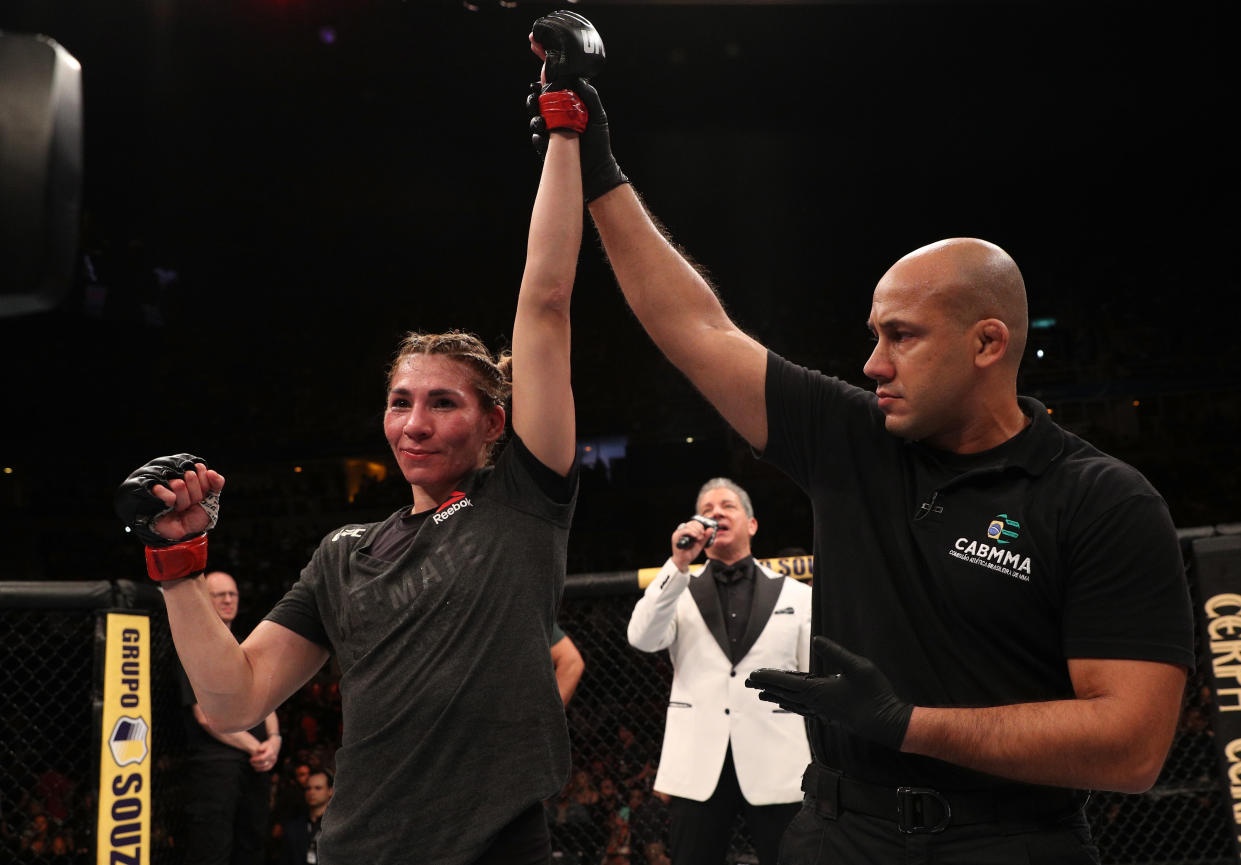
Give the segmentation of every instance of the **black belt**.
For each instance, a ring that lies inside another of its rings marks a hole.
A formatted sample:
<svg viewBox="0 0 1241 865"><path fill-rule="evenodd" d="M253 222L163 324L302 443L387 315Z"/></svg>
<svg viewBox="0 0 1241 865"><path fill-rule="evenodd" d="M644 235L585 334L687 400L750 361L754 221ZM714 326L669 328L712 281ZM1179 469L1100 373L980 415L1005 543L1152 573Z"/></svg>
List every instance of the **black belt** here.
<svg viewBox="0 0 1241 865"><path fill-rule="evenodd" d="M821 764L811 762L803 776L802 788L821 815L834 818L841 812L850 811L894 821L901 832L908 834L938 833L950 826L990 823L1040 823L1054 817L1066 816L1084 805L1089 794L1078 790L1048 788L976 791L940 791L927 787L888 787L859 781Z"/></svg>

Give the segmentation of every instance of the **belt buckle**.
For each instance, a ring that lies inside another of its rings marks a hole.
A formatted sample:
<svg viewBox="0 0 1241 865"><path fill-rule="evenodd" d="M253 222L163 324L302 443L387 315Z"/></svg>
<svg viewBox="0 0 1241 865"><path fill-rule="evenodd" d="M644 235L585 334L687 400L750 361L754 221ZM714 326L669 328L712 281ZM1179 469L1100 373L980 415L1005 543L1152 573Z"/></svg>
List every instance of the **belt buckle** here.
<svg viewBox="0 0 1241 865"><path fill-rule="evenodd" d="M935 834L943 831L950 823L952 814L949 801L937 791L931 788L909 787L900 787L896 789L897 797L897 824L901 832L907 834ZM923 798L936 800L943 809L944 816L938 823L931 825L913 821L922 819Z"/></svg>

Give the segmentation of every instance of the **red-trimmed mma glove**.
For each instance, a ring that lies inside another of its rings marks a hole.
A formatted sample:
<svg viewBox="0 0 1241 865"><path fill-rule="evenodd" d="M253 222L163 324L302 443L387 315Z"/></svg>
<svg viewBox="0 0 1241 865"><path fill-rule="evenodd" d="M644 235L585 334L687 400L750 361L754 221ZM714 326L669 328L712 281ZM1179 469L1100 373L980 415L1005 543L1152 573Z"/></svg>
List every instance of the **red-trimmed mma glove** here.
<svg viewBox="0 0 1241 865"><path fill-rule="evenodd" d="M542 91L573 90L585 106L588 122L581 138L581 159L584 199L589 202L628 180L621 171L611 152L608 121L597 93L587 80L602 71L606 58L602 38L592 23L577 13L562 10L537 19L532 27L532 36L546 51L545 80L549 83ZM541 121L537 118L531 121L532 138L536 151L542 156L546 149L546 133L537 128ZM527 103L535 116L533 95Z"/></svg>
<svg viewBox="0 0 1241 865"><path fill-rule="evenodd" d="M582 100L570 89L553 90L550 85L543 87L536 82L531 84L531 92L527 99L527 107L531 115L530 128L533 146L540 158L545 156L548 142L547 135L550 131L560 129L581 133L587 128L588 115Z"/></svg>
<svg viewBox="0 0 1241 865"><path fill-rule="evenodd" d="M114 497L114 508L123 523L146 544L146 560L149 577L158 581L175 580L205 571L207 552L207 532L215 526L218 519L220 495L215 491L209 492L199 504L203 513L196 522L202 521L202 528L178 539L168 539L154 530L153 525L160 518L173 510L150 492L155 485L169 486L170 482L194 470L196 463L206 463L200 458L186 452L155 459L131 473L118 488Z"/></svg>

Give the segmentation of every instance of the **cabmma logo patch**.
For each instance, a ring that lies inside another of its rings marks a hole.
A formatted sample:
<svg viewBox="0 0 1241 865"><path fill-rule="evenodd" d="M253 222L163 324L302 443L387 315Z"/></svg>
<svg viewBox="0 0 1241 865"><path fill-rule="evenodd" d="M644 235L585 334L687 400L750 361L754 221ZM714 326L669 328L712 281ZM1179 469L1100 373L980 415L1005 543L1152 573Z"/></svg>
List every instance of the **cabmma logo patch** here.
<svg viewBox="0 0 1241 865"><path fill-rule="evenodd" d="M116 722L108 739L108 745L117 766L141 763L148 755L147 737L149 726L143 717L120 716Z"/></svg>
<svg viewBox="0 0 1241 865"><path fill-rule="evenodd" d="M1032 575L1032 562L1028 557L1006 547L1020 537L1021 522L1005 514L998 514L988 524L985 531L985 540L981 541L963 537L958 538L948 550L948 554L965 562L992 570L1022 581L1029 582Z"/></svg>

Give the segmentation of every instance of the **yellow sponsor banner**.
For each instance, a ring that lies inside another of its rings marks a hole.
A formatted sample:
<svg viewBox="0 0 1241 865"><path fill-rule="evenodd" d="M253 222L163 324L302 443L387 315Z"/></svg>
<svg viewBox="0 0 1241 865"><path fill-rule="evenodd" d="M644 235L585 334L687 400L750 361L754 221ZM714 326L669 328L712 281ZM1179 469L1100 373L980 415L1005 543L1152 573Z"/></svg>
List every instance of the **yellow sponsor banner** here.
<svg viewBox="0 0 1241 865"><path fill-rule="evenodd" d="M757 562L779 574L801 580L807 580L813 578L814 562L813 556L806 555L775 558L757 558ZM663 566L638 569L639 588L645 589L660 571ZM690 573L694 575L700 574L705 564L690 565Z"/></svg>
<svg viewBox="0 0 1241 865"><path fill-rule="evenodd" d="M150 790L151 728L150 668L152 659L149 620L145 614L106 613L106 634L101 737L100 786L98 800L97 865L149 865L149 843L151 824Z"/></svg>

